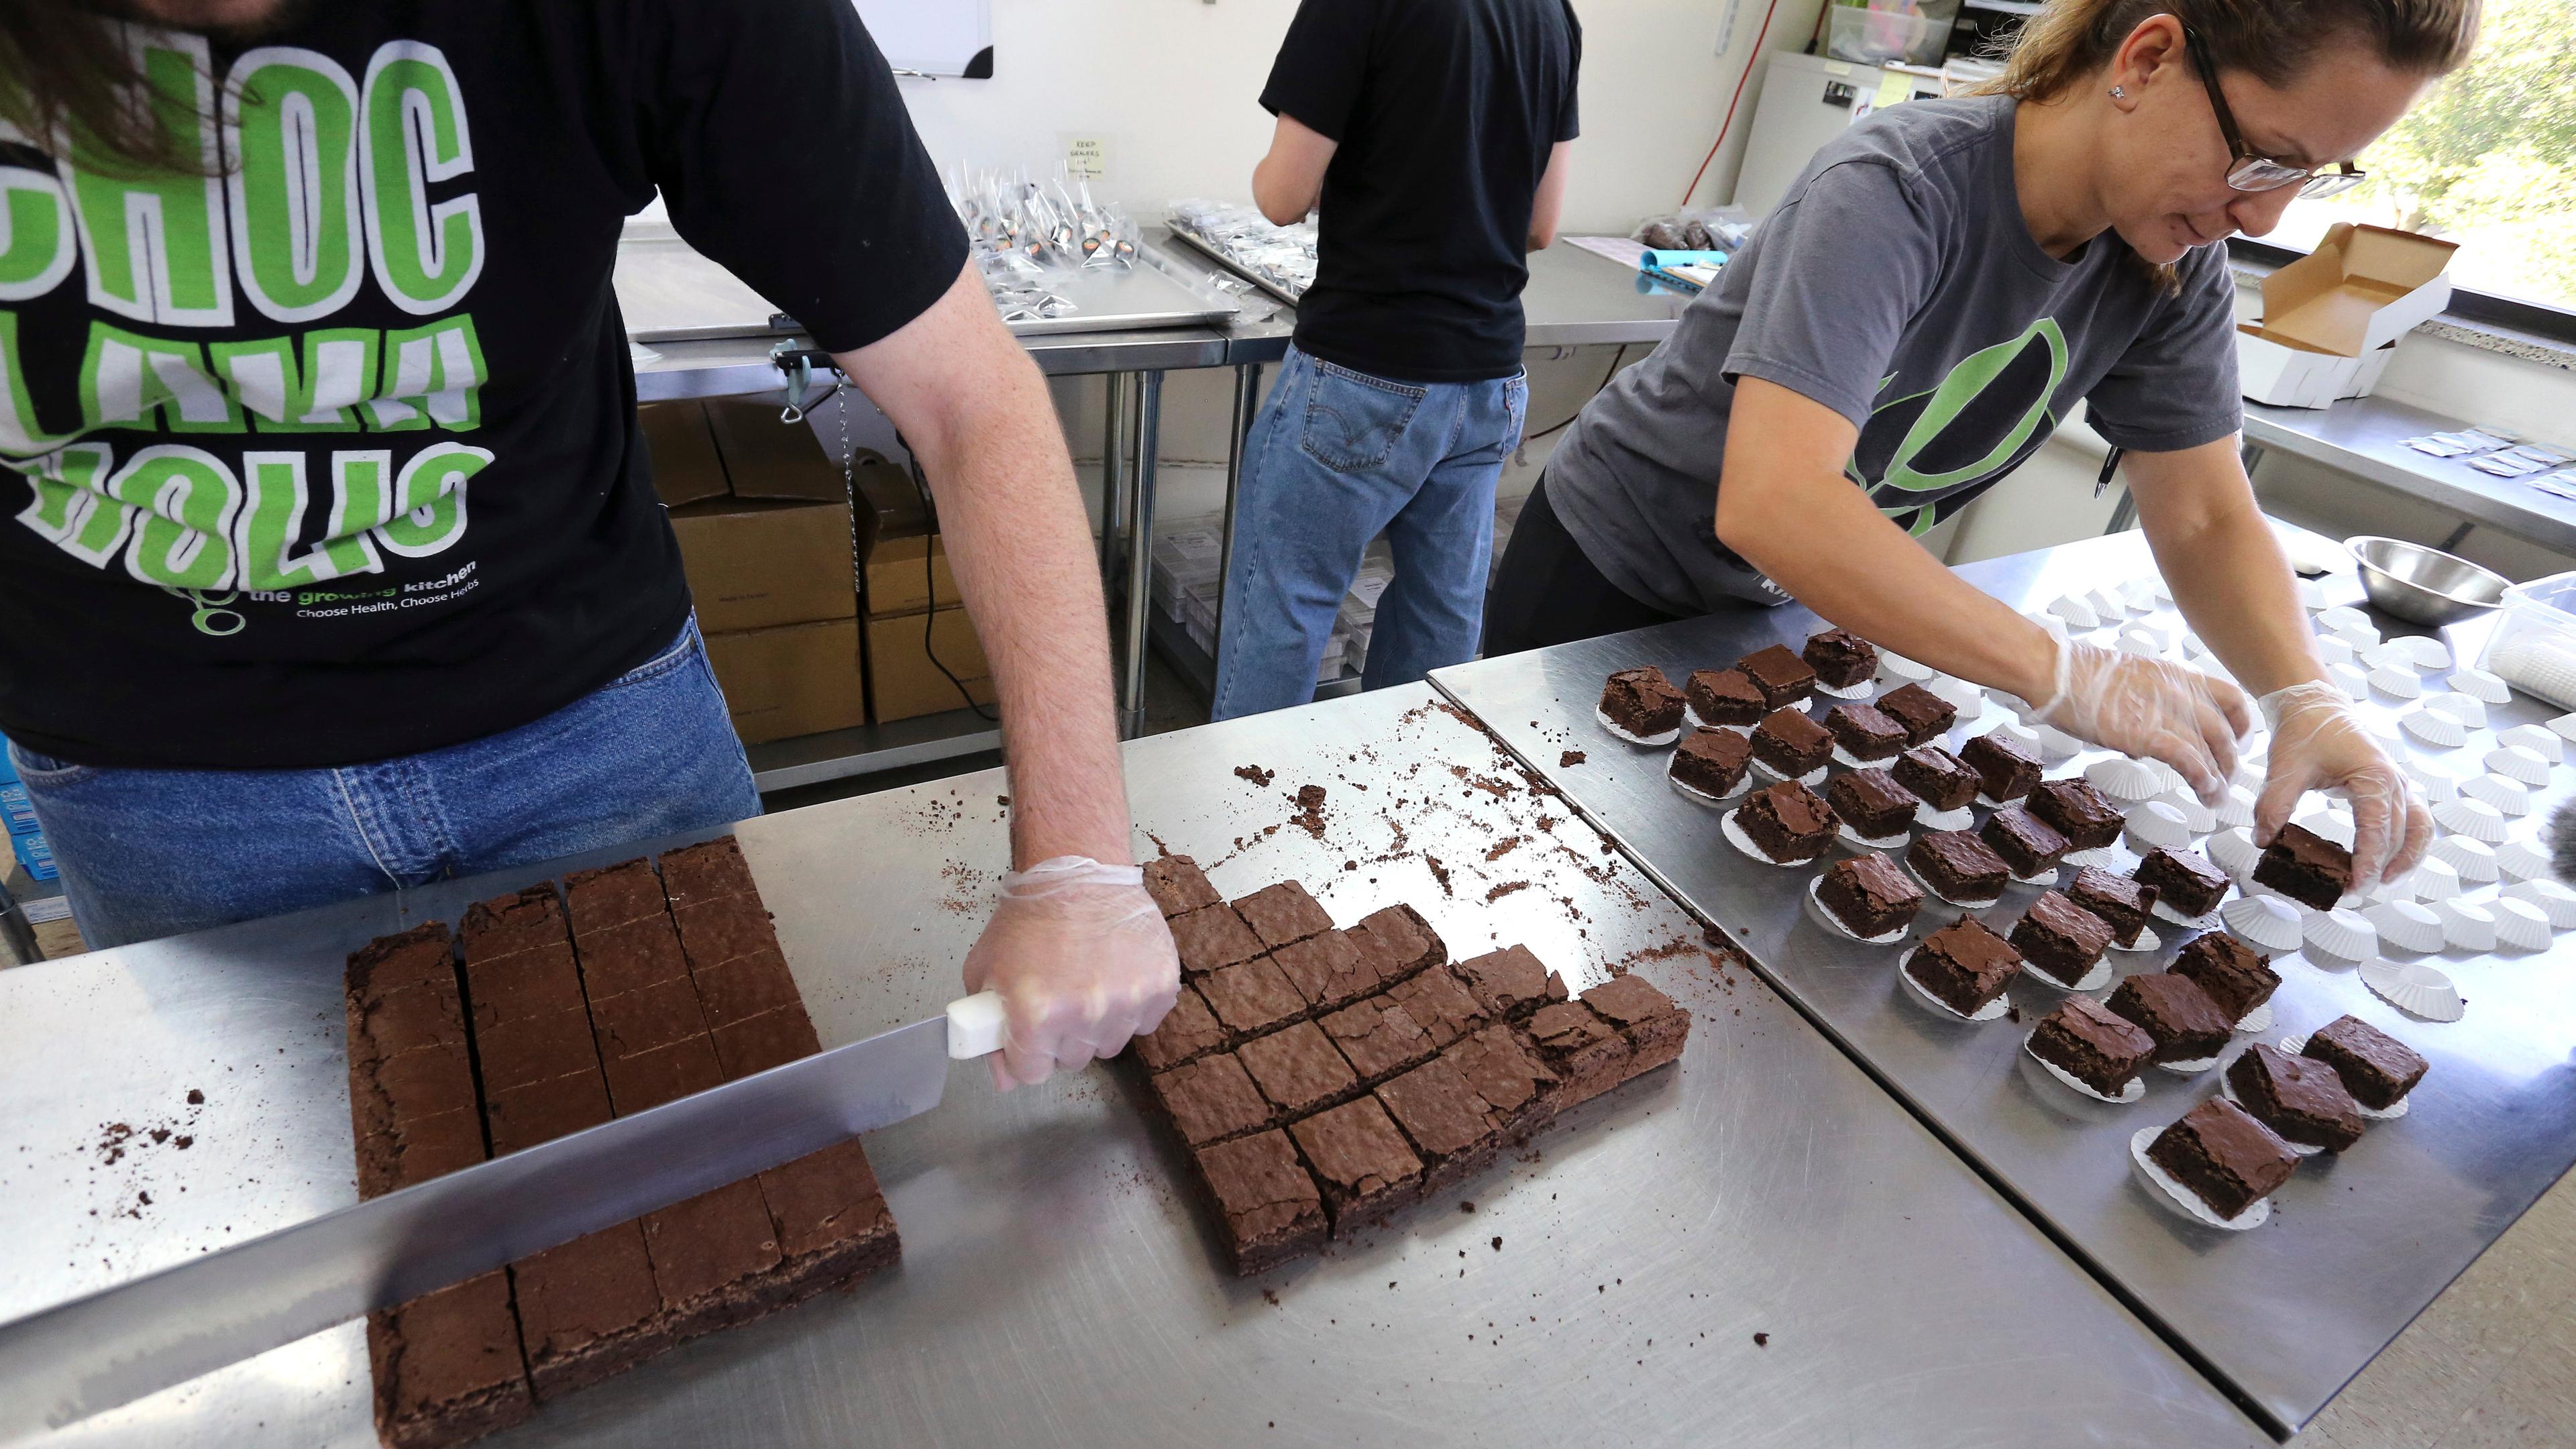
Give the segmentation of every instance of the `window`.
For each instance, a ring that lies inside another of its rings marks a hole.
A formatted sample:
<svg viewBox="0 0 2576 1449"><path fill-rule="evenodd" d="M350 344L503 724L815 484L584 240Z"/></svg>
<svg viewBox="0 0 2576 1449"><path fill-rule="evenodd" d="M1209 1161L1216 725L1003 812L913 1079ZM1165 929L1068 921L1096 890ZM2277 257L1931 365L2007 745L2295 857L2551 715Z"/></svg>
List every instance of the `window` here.
<svg viewBox="0 0 2576 1449"><path fill-rule="evenodd" d="M2471 62L2441 83L2358 160L2370 178L2330 199L2295 201L2266 242L2304 253L2336 222L2370 223L2425 232L2461 244L2448 269L2456 288L2547 309L2576 310L2576 50L2571 50L2571 7L2567 0L2487 0L2483 32ZM2559 318L2554 333L2576 319Z"/></svg>

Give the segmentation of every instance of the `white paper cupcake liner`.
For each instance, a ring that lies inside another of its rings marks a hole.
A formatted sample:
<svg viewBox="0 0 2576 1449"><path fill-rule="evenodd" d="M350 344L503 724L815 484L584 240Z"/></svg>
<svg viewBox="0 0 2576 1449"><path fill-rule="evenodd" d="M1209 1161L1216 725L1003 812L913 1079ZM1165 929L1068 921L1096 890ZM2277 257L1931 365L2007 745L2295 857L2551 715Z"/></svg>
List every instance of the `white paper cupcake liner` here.
<svg viewBox="0 0 2576 1449"><path fill-rule="evenodd" d="M2164 789L2155 772L2144 762L2120 756L2113 756L2096 762L2084 769L2083 778L2113 800L2126 805L2148 800Z"/></svg>
<svg viewBox="0 0 2576 1449"><path fill-rule="evenodd" d="M2483 728L2487 722L2487 710L2484 702L2470 695L2452 689L2427 696L2419 707L2448 717L2468 729Z"/></svg>
<svg viewBox="0 0 2576 1449"><path fill-rule="evenodd" d="M2404 882L2411 899L2427 904L2458 896L2463 890L2459 871L2446 860L2429 855L2421 860Z"/></svg>
<svg viewBox="0 0 2576 1449"><path fill-rule="evenodd" d="M1851 941L1874 946L1892 945L1905 940L1911 926L1901 926L1891 932L1875 937L1865 937L1858 935L1842 923L1822 901L1819 893L1822 879L1822 874L1810 880L1805 894L1812 915L1829 931Z"/></svg>
<svg viewBox="0 0 2576 1449"><path fill-rule="evenodd" d="M2227 787L2221 800L2213 812L2215 828L2238 829L2250 829L2253 823L2256 798L2255 793L2241 786L2231 784Z"/></svg>
<svg viewBox="0 0 2576 1449"><path fill-rule="evenodd" d="M1727 841L1747 857L1776 867L1799 868L1813 865L1818 857L1795 861L1782 861L1769 856L1740 828L1736 819L1741 807L1729 812L1722 817L1721 830Z"/></svg>
<svg viewBox="0 0 2576 1449"><path fill-rule="evenodd" d="M1953 831L1969 829L1975 824L1975 816L1967 806L1945 811L1932 810L1928 805L1918 810L1917 827L1935 831Z"/></svg>
<svg viewBox="0 0 2576 1449"><path fill-rule="evenodd" d="M1997 808L2001 808L2026 802L2029 797L2027 793L2007 799L2000 799L1989 793L1981 786L1977 798L1978 802Z"/></svg>
<svg viewBox="0 0 2576 1449"><path fill-rule="evenodd" d="M2502 705L2511 699L2510 686L2500 676L2485 670L2472 668L2454 672L2450 681L2453 690L2490 705Z"/></svg>
<svg viewBox="0 0 2576 1449"><path fill-rule="evenodd" d="M1897 974L1915 998L1947 1017L1954 1020L1980 1024L2002 1019L2009 1008L2009 992L1999 994L1973 1014L1962 1014L1928 990L1911 975L1909 967L1914 955L1921 949L1919 945L1907 952L1898 965Z"/></svg>
<svg viewBox="0 0 2576 1449"><path fill-rule="evenodd" d="M2468 726L2432 705L2426 703L2404 711L2397 717L2401 730L2414 740L2433 748L2454 749L2466 744Z"/></svg>
<svg viewBox="0 0 2576 1449"><path fill-rule="evenodd" d="M1752 725L1728 723L1712 724L1698 716L1694 708L1686 701L1683 712L1685 729L1717 728L1749 737L1753 729Z"/></svg>
<svg viewBox="0 0 2576 1449"><path fill-rule="evenodd" d="M2565 740L2576 742L2576 712L2554 717L2546 722L2543 727Z"/></svg>
<svg viewBox="0 0 2576 1449"><path fill-rule="evenodd" d="M2330 631L2346 627L2372 628L2371 616L2353 605L2338 605L2325 608L2317 612L2314 621L2317 629Z"/></svg>
<svg viewBox="0 0 2576 1449"><path fill-rule="evenodd" d="M2294 582L2297 596L2302 607L2313 615L2324 611L2332 606L2321 583L2314 579L2298 578Z"/></svg>
<svg viewBox="0 0 2576 1449"><path fill-rule="evenodd" d="M2196 931L2204 931L2219 928L2224 922L2225 901L2217 910L2195 916L2186 916L2160 896L2151 908L2151 913L2155 919Z"/></svg>
<svg viewBox="0 0 2576 1449"><path fill-rule="evenodd" d="M2061 866L2091 867L2105 870L2115 874L2124 874L2135 867L2136 858L2128 854L2117 844L2070 851L2061 859Z"/></svg>
<svg viewBox="0 0 2576 1449"><path fill-rule="evenodd" d="M1834 698L1846 700L1865 698L1876 692L1876 684L1874 678L1849 686L1835 686L1827 684L1820 679L1812 687L1817 692Z"/></svg>
<svg viewBox="0 0 2576 1449"><path fill-rule="evenodd" d="M2422 685L2416 674L2409 668L2384 665L2367 671L2366 681L2373 690L2387 697L2402 700L2418 699L2422 693Z"/></svg>
<svg viewBox="0 0 2576 1449"><path fill-rule="evenodd" d="M2355 1101L2356 1108L2365 1119L2382 1121L2393 1120L2407 1116L2409 1109L2409 1098L2402 1097L2392 1106L2383 1110ZM2276 1044L2280 1050L2289 1055L2303 1056L2308 1034L2300 1033L2284 1036Z"/></svg>
<svg viewBox="0 0 2576 1449"><path fill-rule="evenodd" d="M2363 913L2387 946L2410 952L2433 952L2443 949L2444 934L2441 920L2428 905L2408 901L2392 901L2371 907Z"/></svg>
<svg viewBox="0 0 2576 1449"><path fill-rule="evenodd" d="M2550 765L2563 763L2565 755L2565 747L2561 737L2548 728L2540 725L2527 724L2500 731L2497 737L2500 745L2513 746L2529 749Z"/></svg>
<svg viewBox="0 0 2576 1449"><path fill-rule="evenodd" d="M2269 1030L2275 1023L2275 1015L2271 1002L2267 1001L2257 1005L2235 1023L2234 1029L2237 1033L2256 1034Z"/></svg>
<svg viewBox="0 0 2576 1449"><path fill-rule="evenodd" d="M2037 875L2025 876L2008 868L2008 879L2009 885L2027 888L2052 888L2061 877L2061 866L2054 865Z"/></svg>
<svg viewBox="0 0 2576 1449"><path fill-rule="evenodd" d="M2151 799L2136 804L2127 812L2124 832L2128 846L2142 855L2155 848L2179 851L2189 849L2193 834L2183 814L2177 807L2162 799Z"/></svg>
<svg viewBox="0 0 2576 1449"><path fill-rule="evenodd" d="M2547 785L2550 778L2550 762L2528 747L2517 745L2504 745L2489 751L2483 758L2484 765L2492 773L2535 787Z"/></svg>
<svg viewBox="0 0 2576 1449"><path fill-rule="evenodd" d="M1636 746L1653 748L1673 745L1680 737L1680 728L1649 737L1635 734L1614 723L1607 715L1596 706L1596 720L1604 730L1616 738Z"/></svg>
<svg viewBox="0 0 2576 1449"><path fill-rule="evenodd" d="M2551 938L2552 923L2545 909L2528 901L2501 895L2485 907L2495 918L2498 948L2519 951L2535 951L2547 949Z"/></svg>
<svg viewBox="0 0 2576 1449"><path fill-rule="evenodd" d="M2130 1153L2134 1170L2149 1190L2149 1195L2193 1222L2228 1231L2251 1231L2269 1220L2272 1201L2267 1197L2256 1201L2233 1219L2221 1217L2195 1194L2151 1161L2146 1151L2165 1128L2158 1126L2143 1127L2130 1138Z"/></svg>
<svg viewBox="0 0 2576 1449"><path fill-rule="evenodd" d="M2489 774L2465 782L2460 788L2461 795L2467 799L2490 806L2508 819L2529 816L2533 789L2520 782L2501 775Z"/></svg>
<svg viewBox="0 0 2576 1449"><path fill-rule="evenodd" d="M2298 1142L2275 1128L2275 1133L2297 1155L2303 1158L2312 1157L2322 1154L2325 1150L2323 1146ZM2237 1094L2231 1082L2222 1075L2219 1093L2228 1100L2245 1109L2252 1115L2252 1111Z"/></svg>
<svg viewBox="0 0 2576 1449"><path fill-rule="evenodd" d="M2464 1016L2465 1004L2448 974L2423 962L2397 963L2381 960L2363 964L2358 973L2364 984L2376 995L2411 1016L2434 1022L2454 1022Z"/></svg>
<svg viewBox="0 0 2576 1449"><path fill-rule="evenodd" d="M1753 772L1774 783L1784 783L1793 778L1784 774L1766 762L1757 757L1750 762ZM1822 783L1830 772L1830 766L1821 765L1802 776L1794 777L1798 783L1812 788Z"/></svg>
<svg viewBox="0 0 2576 1449"><path fill-rule="evenodd" d="M2428 805L2438 805L2457 797L2458 776L2447 770L2437 768L2429 761L2411 760L2400 761L2401 772L2414 782Z"/></svg>
<svg viewBox="0 0 2576 1449"><path fill-rule="evenodd" d="M2115 939L2111 945L2110 950L2136 953L2152 953L2161 949L2163 943L2161 938L2151 926L2141 925L2137 936L2131 944L2123 946Z"/></svg>
<svg viewBox="0 0 2576 1449"><path fill-rule="evenodd" d="M2302 939L2296 907L2285 901L2262 896L2241 895L2238 899L2222 904L2219 914L2227 929L2259 949L2276 954L2297 950Z"/></svg>
<svg viewBox="0 0 2576 1449"><path fill-rule="evenodd" d="M1908 875L1924 888L1928 895L1949 905L1965 910L1981 910L1995 905L2001 898L2000 891L1996 896L1983 899L1960 900L1947 896L1914 868L1909 860L1905 865Z"/></svg>
<svg viewBox="0 0 2576 1449"><path fill-rule="evenodd" d="M2263 850L2253 844L2249 830L2242 827L2231 827L2212 835L2205 844L2206 853L2214 864L2241 883L2245 882L2259 863Z"/></svg>
<svg viewBox="0 0 2576 1449"><path fill-rule="evenodd" d="M2044 761L2055 763L2071 758L2086 748L2084 742L2065 732L2045 724L2032 725L2038 749Z"/></svg>
<svg viewBox="0 0 2576 1449"><path fill-rule="evenodd" d="M2498 939L2497 923L2493 914L2484 907L2454 898L2434 904L2433 911L2441 918L2446 950L2483 953L2494 950Z"/></svg>
<svg viewBox="0 0 2576 1449"><path fill-rule="evenodd" d="M2495 848L2496 860L2501 877L2508 882L2519 883L2547 877L2552 873L2553 863L2548 855L2529 840L2516 839Z"/></svg>
<svg viewBox="0 0 2576 1449"><path fill-rule="evenodd" d="M2025 1035L2021 1062L2024 1070L2036 1079L2065 1089L2090 1102L2114 1106L2130 1105L2144 1098L2146 1089L2143 1077L2133 1075L2123 1086L2122 1094L2116 1097L2103 1094L2062 1068L2037 1056L2030 1046L2031 1036Z"/></svg>
<svg viewBox="0 0 2576 1449"><path fill-rule="evenodd" d="M2109 985L2116 973L2107 955L2093 963L2079 979L2072 983L2062 982L2036 963L2025 959L2022 976L2050 988L2067 992L2095 992Z"/></svg>
<svg viewBox="0 0 2576 1449"><path fill-rule="evenodd" d="M2356 834L2355 818L2347 811L2337 808L2330 807L2307 812L2294 818L2294 822L2316 834L2349 850L2353 845Z"/></svg>
<svg viewBox="0 0 2576 1449"><path fill-rule="evenodd" d="M2576 929L2576 888L2571 888L2553 879L2541 878L2508 886L2500 893L2506 897L2526 902L2540 908L2547 916L2554 930Z"/></svg>
<svg viewBox="0 0 2576 1449"><path fill-rule="evenodd" d="M2403 640L2385 640L2380 644L2358 652L2359 661L2368 669L2393 668L2411 675L2417 672L2411 654L2403 646Z"/></svg>
<svg viewBox="0 0 2576 1449"><path fill-rule="evenodd" d="M2181 1076L2197 1076L2214 1069L2222 1059L2218 1055L2207 1058L2154 1063L2160 1069Z"/></svg>
<svg viewBox="0 0 2576 1449"><path fill-rule="evenodd" d="M1840 742L1833 746L1831 757L1834 762L1848 769L1889 768L1896 758L1895 754L1872 760L1864 760L1852 755Z"/></svg>
<svg viewBox="0 0 2576 1449"><path fill-rule="evenodd" d="M2448 670L2454 662L2450 649L2439 638L2418 635L2405 637L2392 641L2392 645L2405 651L2414 667L2420 670Z"/></svg>
<svg viewBox="0 0 2576 1449"><path fill-rule="evenodd" d="M1673 777L1668 772L1666 779L1676 793L1698 804L1714 808L1743 797L1750 791L1750 774L1739 777L1733 789L1723 796L1712 796Z"/></svg>
<svg viewBox="0 0 2576 1449"><path fill-rule="evenodd" d="M2500 873L2492 847L2480 840L2464 835L2450 835L2436 839L2428 850L2428 855L2449 865L2464 883L2481 884L2495 881Z"/></svg>
<svg viewBox="0 0 2576 1449"><path fill-rule="evenodd" d="M2089 630L2099 627L2102 621L2088 602L2079 596L2070 594L2052 601L2045 608L2046 613L2061 621L2073 630Z"/></svg>
<svg viewBox="0 0 2576 1449"><path fill-rule="evenodd" d="M1844 822L1838 828L1837 839L1844 844L1864 851L1890 852L1904 849L1910 841L1910 832L1903 832L1891 837L1873 839L1859 835L1850 823Z"/></svg>
<svg viewBox="0 0 2576 1449"><path fill-rule="evenodd" d="M2194 837L2206 835L2221 827L2216 809L2202 803L2188 788L2169 789L2148 803L2168 807L2179 817L2187 834ZM2221 804L2227 803L2222 793Z"/></svg>
<svg viewBox="0 0 2576 1449"><path fill-rule="evenodd" d="M2328 633L2318 636L2317 645L2321 659L2328 665L2350 664L2356 661L2357 652L2351 642Z"/></svg>
<svg viewBox="0 0 2576 1449"><path fill-rule="evenodd" d="M1878 674L1881 679L1920 683L1931 679L1937 672L1928 666L1890 651L1882 650L1879 657Z"/></svg>
<svg viewBox="0 0 2576 1449"><path fill-rule="evenodd" d="M2365 916L2354 910L2338 908L2328 911L2308 911L2302 917L2302 939L2309 950L2340 960L2357 962L2371 957L2377 950L2378 932Z"/></svg>

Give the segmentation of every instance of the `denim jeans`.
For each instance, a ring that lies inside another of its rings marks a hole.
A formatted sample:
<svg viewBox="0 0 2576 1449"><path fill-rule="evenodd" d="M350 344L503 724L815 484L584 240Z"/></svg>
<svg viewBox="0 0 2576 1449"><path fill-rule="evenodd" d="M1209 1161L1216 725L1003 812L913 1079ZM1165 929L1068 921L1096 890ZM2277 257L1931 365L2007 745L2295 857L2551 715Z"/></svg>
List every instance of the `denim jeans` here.
<svg viewBox="0 0 2576 1449"><path fill-rule="evenodd" d="M11 746L13 755L57 861L72 911L88 947L101 949L486 871L535 864L632 840L717 826L759 815L761 804L693 620L666 652L581 700L525 726L464 744L370 764L314 770L246 771L99 768L69 764Z"/></svg>
<svg viewBox="0 0 2576 1449"><path fill-rule="evenodd" d="M1293 347L1249 438L1237 507L1231 571L1227 577L1213 718L1226 719L1305 703L1312 698L1320 659L1368 544L1383 530L1393 551L1394 578L1379 602L1363 675L1364 689L1417 682L1431 670L1472 659L1478 647L1491 544L1495 488L1502 463L1519 442L1526 406L1526 378L1420 385L1378 378L1313 358Z"/></svg>

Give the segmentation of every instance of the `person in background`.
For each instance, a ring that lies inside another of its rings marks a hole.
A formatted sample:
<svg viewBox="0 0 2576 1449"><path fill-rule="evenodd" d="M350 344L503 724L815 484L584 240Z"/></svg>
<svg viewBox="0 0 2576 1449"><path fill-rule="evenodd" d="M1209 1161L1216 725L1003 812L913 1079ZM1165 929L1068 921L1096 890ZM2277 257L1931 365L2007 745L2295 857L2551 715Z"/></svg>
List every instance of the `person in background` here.
<svg viewBox="0 0 2576 1449"><path fill-rule="evenodd" d="M2352 801L2356 890L2411 868L2432 837L2428 809L2327 675L2280 548L2257 506L2238 451L2241 415L2225 237L2269 232L2296 196L2329 194L2359 179L2351 159L2402 116L2429 82L2467 59L2477 28L2477 0L2050 0L2021 30L2003 75L1984 93L1881 110L1824 147L1667 342L1593 398L1557 448L1498 569L1488 653L1505 653L1728 608L1798 600L1834 624L1956 676L2017 694L2044 720L2094 743L2171 764L2206 801L2224 786L2254 714L2237 686L2173 664L2067 642L1965 583L1912 541L2025 461L2077 403L2124 459L2142 527L2183 614L2258 706L2272 733L2254 838L2268 844L2308 789L2338 789Z"/></svg>
<svg viewBox="0 0 2576 1449"><path fill-rule="evenodd" d="M1278 118L1271 148L1254 172L1254 198L1271 221L1291 225L1321 204L1320 270L1299 306L1295 340L1251 431L1242 472L1212 714L1221 720L1310 701L1321 657L1368 543L1386 532L1396 575L1379 602L1363 682L1375 690L1473 657L1480 637L1497 477L1520 436L1526 408L1521 297L1529 253L1553 243L1576 125L1580 29L1566 0L1302 0L1260 100Z"/></svg>
<svg viewBox="0 0 2576 1449"><path fill-rule="evenodd" d="M495 0L469 5L383 0L8 0L0 14L0 398L0 718L87 942L99 948L732 824L762 809L699 637L673 533L651 485L612 278L622 220L661 195L681 236L798 318L914 444L936 487L949 555L991 662L1011 753L1013 872L963 974L1005 997L1010 1041L993 1068L1007 1086L1113 1054L1175 1001L1177 954L1135 864L1110 692L1103 599L1069 459L1040 374L1001 325L887 66L847 0Z"/></svg>

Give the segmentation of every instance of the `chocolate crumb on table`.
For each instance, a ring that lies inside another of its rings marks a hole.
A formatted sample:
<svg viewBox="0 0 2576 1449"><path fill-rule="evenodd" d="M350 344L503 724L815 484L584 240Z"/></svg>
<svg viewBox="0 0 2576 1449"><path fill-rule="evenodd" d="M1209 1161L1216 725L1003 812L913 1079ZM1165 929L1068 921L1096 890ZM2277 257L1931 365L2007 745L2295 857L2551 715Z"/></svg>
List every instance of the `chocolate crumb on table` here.
<svg viewBox="0 0 2576 1449"><path fill-rule="evenodd" d="M1769 710L1766 694L1754 681L1739 669L1692 671L1683 690L1690 710L1706 726L1756 724Z"/></svg>
<svg viewBox="0 0 2576 1449"><path fill-rule="evenodd" d="M2412 1049L2348 1014L2310 1034L2301 1054L2333 1066L2354 1098L2364 1107L2384 1111L2394 1107L2419 1083L2430 1065Z"/></svg>
<svg viewBox="0 0 2576 1449"><path fill-rule="evenodd" d="M1875 708L1899 724L1905 732L1907 746L1919 746L1929 744L1947 732L1957 720L1957 707L1919 684L1907 683L1878 699Z"/></svg>
<svg viewBox="0 0 2576 1449"><path fill-rule="evenodd" d="M1658 667L1646 666L1617 672L1607 678L1599 706L1600 713L1623 731L1642 738L1658 737L1680 727L1684 697Z"/></svg>
<svg viewBox="0 0 2576 1449"><path fill-rule="evenodd" d="M2233 1220L2290 1179L2299 1160L2288 1144L2240 1106L2220 1096L2206 1099L2157 1136L2147 1149L2147 1157L2202 1200L2219 1218Z"/></svg>
<svg viewBox="0 0 2576 1449"><path fill-rule="evenodd" d="M1767 710L1776 711L1810 698L1817 676L1804 660L1783 645L1773 645L1746 655L1735 663L1734 669L1747 677L1761 693Z"/></svg>
<svg viewBox="0 0 2576 1449"><path fill-rule="evenodd" d="M2297 824L2284 825L2256 864L2253 880L2317 910L2331 910L2351 889L2353 870L2350 850Z"/></svg>

